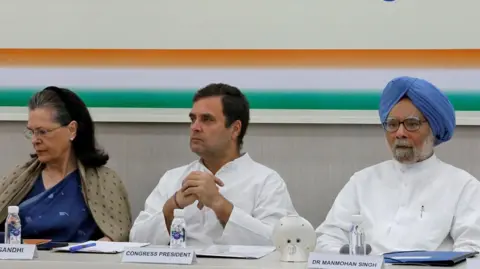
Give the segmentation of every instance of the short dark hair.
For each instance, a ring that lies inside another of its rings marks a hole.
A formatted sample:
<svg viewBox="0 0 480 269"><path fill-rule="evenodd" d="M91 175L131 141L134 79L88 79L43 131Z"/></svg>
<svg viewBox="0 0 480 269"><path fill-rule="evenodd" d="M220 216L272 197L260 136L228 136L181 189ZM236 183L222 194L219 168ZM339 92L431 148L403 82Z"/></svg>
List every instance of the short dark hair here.
<svg viewBox="0 0 480 269"><path fill-rule="evenodd" d="M212 83L197 91L193 99L194 103L201 99L209 97L221 96L223 109L223 113L226 119L225 123L225 127L230 127L234 121L240 120L241 124L241 129L237 139L237 144L239 151L243 144L243 137L245 136L248 126L250 117L249 112L249 102L243 93L236 87L227 84L219 83Z"/></svg>
<svg viewBox="0 0 480 269"><path fill-rule="evenodd" d="M73 149L77 159L86 167L91 167L95 168L105 165L109 159L109 155L101 149L97 148L95 137L94 123L86 106L79 96L69 89L62 88L50 86L38 92L30 99L28 106L29 110L33 110L39 108L49 108L54 110L54 120L63 126L67 125L72 121L78 122L78 127L76 136L72 143ZM31 157L37 157L34 153Z"/></svg>

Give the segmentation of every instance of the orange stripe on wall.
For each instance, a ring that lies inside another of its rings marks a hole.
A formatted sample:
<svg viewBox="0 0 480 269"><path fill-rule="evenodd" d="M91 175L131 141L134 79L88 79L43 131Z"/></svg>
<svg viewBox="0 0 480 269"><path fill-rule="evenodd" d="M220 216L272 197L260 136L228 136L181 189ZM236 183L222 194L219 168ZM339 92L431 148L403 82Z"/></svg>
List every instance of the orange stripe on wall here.
<svg viewBox="0 0 480 269"><path fill-rule="evenodd" d="M133 50L83 49L0 49L0 66L99 66L108 67L112 66L133 67L264 67L328 67L332 68L357 67L371 68L375 67L386 68L390 67L427 68L480 68L480 49L464 50Z"/></svg>

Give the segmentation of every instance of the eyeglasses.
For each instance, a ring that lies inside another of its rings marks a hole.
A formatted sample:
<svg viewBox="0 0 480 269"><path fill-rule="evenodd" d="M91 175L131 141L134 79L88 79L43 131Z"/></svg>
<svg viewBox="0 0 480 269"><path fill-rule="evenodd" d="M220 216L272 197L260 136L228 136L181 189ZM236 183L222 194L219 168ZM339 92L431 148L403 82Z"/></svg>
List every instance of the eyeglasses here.
<svg viewBox="0 0 480 269"><path fill-rule="evenodd" d="M44 137L48 134L65 126L60 126L50 129L34 129L36 130L25 129L24 134L27 139L31 139L34 136L38 138L40 138Z"/></svg>
<svg viewBox="0 0 480 269"><path fill-rule="evenodd" d="M415 131L419 130L422 124L428 121L424 120L421 120L417 118L408 118L402 121L401 121L397 119L388 119L382 124L384 128L387 132L396 132L399 128L402 123L407 131Z"/></svg>

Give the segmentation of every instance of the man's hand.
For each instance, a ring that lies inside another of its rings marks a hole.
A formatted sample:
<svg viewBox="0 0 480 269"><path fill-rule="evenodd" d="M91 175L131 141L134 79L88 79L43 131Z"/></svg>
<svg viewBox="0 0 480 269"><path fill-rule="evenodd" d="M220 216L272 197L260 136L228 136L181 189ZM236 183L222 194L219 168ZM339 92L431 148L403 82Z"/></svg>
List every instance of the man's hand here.
<svg viewBox="0 0 480 269"><path fill-rule="evenodd" d="M191 195L197 197L199 202L197 206L200 210L204 205L212 209L215 213L222 226L225 227L229 219L233 209L233 205L219 193L219 186L221 187L225 185L221 180L208 173L202 172L192 172L184 181L182 187L179 192L183 193L183 195L187 197Z"/></svg>
<svg viewBox="0 0 480 269"><path fill-rule="evenodd" d="M174 199L175 205L181 207L179 208L184 208L194 203L198 198L197 196L193 194L187 195L181 190L180 190L175 193L175 195L171 198Z"/></svg>
<svg viewBox="0 0 480 269"><path fill-rule="evenodd" d="M171 223L174 217L174 210L180 208L182 209L192 204L197 200L198 200L198 196L197 196L193 194L186 194L181 190L179 190L167 200L163 207L163 212L165 220L165 224L168 231L170 233L170 229ZM200 210L201 209L200 205L200 201L198 206Z"/></svg>
<svg viewBox="0 0 480 269"><path fill-rule="evenodd" d="M204 172L195 171L188 175L184 181L182 187L178 193L182 193L182 197L188 197L192 196L199 200L199 208L203 207L203 205L212 208L213 205L224 199L222 195L219 192L219 186L221 187L225 185L221 180L212 175L208 173Z"/></svg>

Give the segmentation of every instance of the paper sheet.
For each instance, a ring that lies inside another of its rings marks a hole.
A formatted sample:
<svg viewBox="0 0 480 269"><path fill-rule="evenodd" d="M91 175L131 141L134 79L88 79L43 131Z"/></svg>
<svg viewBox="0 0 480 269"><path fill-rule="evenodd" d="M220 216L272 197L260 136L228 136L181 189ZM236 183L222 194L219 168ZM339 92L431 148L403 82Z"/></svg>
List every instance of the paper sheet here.
<svg viewBox="0 0 480 269"><path fill-rule="evenodd" d="M116 242L96 241L90 241L82 243L69 245L68 247L55 248L53 251L66 252L70 252L70 247L91 243L96 243L96 246L86 248L76 251L80 253L109 253L114 254L123 252L125 248L139 247L143 247L149 245L149 243L140 243L120 242Z"/></svg>
<svg viewBox="0 0 480 269"><path fill-rule="evenodd" d="M255 246L233 245L213 245L203 249L199 249L195 250L196 255L200 257L216 257L235 258L254 259L258 259L267 255L275 250L275 247L271 246Z"/></svg>

